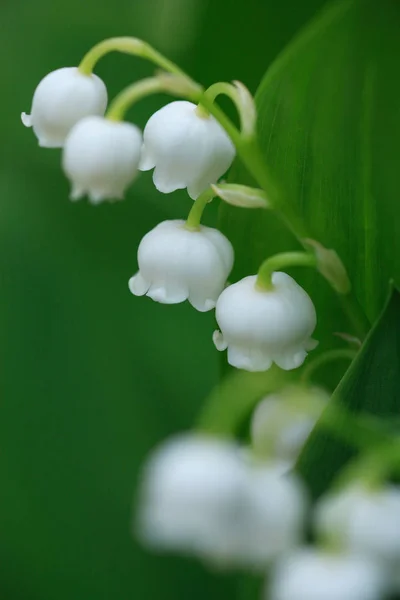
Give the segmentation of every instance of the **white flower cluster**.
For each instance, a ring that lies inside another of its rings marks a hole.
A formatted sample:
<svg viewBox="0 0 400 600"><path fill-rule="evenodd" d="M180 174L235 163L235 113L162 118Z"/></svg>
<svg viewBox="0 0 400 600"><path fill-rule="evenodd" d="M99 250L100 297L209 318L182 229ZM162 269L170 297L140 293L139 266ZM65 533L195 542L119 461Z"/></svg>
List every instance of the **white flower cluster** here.
<svg viewBox="0 0 400 600"><path fill-rule="evenodd" d="M71 183L71 199L76 200L87 194L92 203L121 199L139 170L154 169L153 179L157 189L166 194L185 187L194 201L224 174L234 159L235 149L228 135L215 118L189 101L174 101L157 111L149 120L143 133L133 124L104 117L107 104L107 91L105 85L96 75L83 73L76 67L59 69L47 75L39 84L34 94L31 115L22 114L24 124L33 128L42 147L62 147L62 166ZM228 362L235 367L251 371L265 371L274 363L284 370L294 369L303 364L309 350L318 344L311 337L316 325L316 315L312 301L303 289L286 273L276 271L272 276L272 288L264 289L257 285L257 276L249 276L225 289L234 261L233 249L228 239L218 230L198 225L191 227L187 222L176 220L161 223L146 235L139 245L138 258L139 272L129 280L130 291L137 296L146 295L158 302L170 304L188 301L201 313L216 308L216 318L221 331L215 331L213 339L217 350L228 350Z"/></svg>
<svg viewBox="0 0 400 600"><path fill-rule="evenodd" d="M126 188L131 184L139 170L148 170L154 168L154 182L159 192L168 193L187 187L190 196L194 199L211 184L216 182L229 169L235 154L235 149L227 134L212 116L198 113L196 104L185 101L175 101L156 112L149 120L143 134L133 124L116 122L103 117L107 106L107 90L102 80L94 74L87 75L82 73L75 67L59 69L48 74L39 84L34 92L31 115L22 114L22 121L28 127L32 127L42 147L63 147L63 168L72 185L71 199L76 200L87 194L91 202L122 199Z"/></svg>
<svg viewBox="0 0 400 600"><path fill-rule="evenodd" d="M297 478L291 475L282 476L279 469L273 463L262 465L253 462L235 443L193 434L170 439L151 458L145 471L139 510L139 535L147 544L163 549L183 552L226 567L247 567L251 569L264 569L268 562L296 547L300 543L306 508L306 500L303 488Z"/></svg>
<svg viewBox="0 0 400 600"><path fill-rule="evenodd" d="M359 482L320 499L312 515L316 545L303 545L310 507L302 483L294 473L282 472L280 461L270 459L261 461L233 442L197 434L187 434L172 439L155 451L144 470L139 500L137 528L140 537L149 547L196 556L205 562L228 568L238 568L266 573L265 600L380 600L400 590L400 488L394 485L373 489ZM284 436L285 427L277 427Z"/></svg>

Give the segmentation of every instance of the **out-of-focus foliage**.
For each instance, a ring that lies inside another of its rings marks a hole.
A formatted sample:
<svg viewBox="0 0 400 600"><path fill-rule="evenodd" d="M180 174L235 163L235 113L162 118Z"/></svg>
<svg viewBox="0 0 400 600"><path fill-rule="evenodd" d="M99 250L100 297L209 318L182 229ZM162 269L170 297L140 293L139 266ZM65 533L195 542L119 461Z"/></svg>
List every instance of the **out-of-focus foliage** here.
<svg viewBox="0 0 400 600"><path fill-rule="evenodd" d="M301 25L322 5L321 0L281 0L250 0L234 3L229 0L121 0L101 2L94 0L3 0L0 6L0 50L2 58L0 181L1 354L0 441L0 596L6 600L104 599L233 598L235 578L213 574L183 559L155 557L145 552L130 535L132 499L141 463L152 446L173 431L190 427L203 399L217 379L218 358L211 341L213 314L198 314L186 305L168 307L130 296L126 282L136 268L136 249L143 234L163 219L184 217L192 202L182 193L162 197L154 191L149 174L140 177L123 203L92 208L85 202L69 203L67 183L60 170L60 151L39 150L31 130L24 129L20 122L20 111L29 111L32 94L37 83L50 69L77 64L86 50L100 39L115 35L132 35L147 38L205 84L221 79L242 79L254 92L266 67ZM130 57L113 55L102 60L98 70L113 97L124 85L150 72L150 67ZM131 117L141 126L161 101L155 98L134 108ZM209 221L216 217L211 208Z"/></svg>
<svg viewBox="0 0 400 600"><path fill-rule="evenodd" d="M400 390L398 349L400 344L400 293L394 290L384 311L366 340L361 351L348 370L332 396L331 402L321 420L320 426L316 428L310 437L299 459L298 470L305 480L312 495L316 497L327 490L343 466L357 453L357 449L339 439L332 431L328 431L324 423L339 408L339 416L334 418L339 429L346 427L346 413L353 415L361 414L365 420L367 414L387 419L395 432L398 422ZM371 439L371 449L373 444Z"/></svg>
<svg viewBox="0 0 400 600"><path fill-rule="evenodd" d="M308 236L337 251L349 272L357 299L374 327L358 356L336 389L332 402L339 402L352 412L367 412L391 420L399 411L400 390L399 369L399 294L395 292L381 319L375 323L383 306L391 278L398 284L400 279L398 175L399 158L398 141L400 132L399 79L394 77L400 53L400 4L391 0L341 0L331 4L327 10L309 24L266 73L256 97L259 111L259 134L263 153L287 203L303 216L308 228ZM240 210L224 205L221 211L224 231L230 236L241 258L236 267L238 277L255 269L266 254L297 245L274 215ZM336 442L333 435L325 432L322 425L311 437L298 466L315 496L322 493L352 454L350 448ZM355 333L344 319L337 298L316 272L298 276L315 301L320 322L316 335L321 341L322 349L345 343L335 332Z"/></svg>

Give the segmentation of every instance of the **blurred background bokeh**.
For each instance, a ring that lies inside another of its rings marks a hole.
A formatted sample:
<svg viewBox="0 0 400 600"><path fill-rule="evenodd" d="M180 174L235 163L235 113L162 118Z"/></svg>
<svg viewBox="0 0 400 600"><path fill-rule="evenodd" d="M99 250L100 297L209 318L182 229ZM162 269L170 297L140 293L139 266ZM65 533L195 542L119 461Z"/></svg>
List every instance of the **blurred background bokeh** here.
<svg viewBox="0 0 400 600"><path fill-rule="evenodd" d="M39 149L32 132L21 125L20 111L29 111L33 90L45 73L62 66L74 66L93 43L110 36L133 35L147 39L205 85L218 80L242 79L253 92L267 67L292 36L323 4L322 0L168 0L2 0L0 5L1 107L0 185L1 340L0 403L0 596L1 600L90 600L238 598L235 576L211 572L196 563L172 557L158 557L145 552L131 535L132 505L141 464L151 448L172 432L191 427L203 399L218 380L218 356L212 346L213 315L197 313L186 305L168 307L131 296L126 283L136 269L136 250L141 237L161 220L185 217L192 203L183 192L164 196L155 192L149 172L139 177L122 203L92 207L85 201L73 204L68 199L68 186L60 168L60 152ZM111 98L126 84L151 72L151 66L128 56L108 55L96 70L107 84ZM164 99L154 98L135 107L130 115L141 127ZM215 224L216 209L211 207L205 220Z"/></svg>

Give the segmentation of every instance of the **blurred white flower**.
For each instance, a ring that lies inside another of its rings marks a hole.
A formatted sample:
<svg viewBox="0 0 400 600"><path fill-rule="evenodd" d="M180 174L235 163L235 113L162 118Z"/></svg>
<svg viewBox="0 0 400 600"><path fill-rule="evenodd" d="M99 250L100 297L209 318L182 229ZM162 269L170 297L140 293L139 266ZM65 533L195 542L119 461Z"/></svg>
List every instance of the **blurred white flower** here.
<svg viewBox="0 0 400 600"><path fill-rule="evenodd" d="M191 230L185 227L185 221L175 220L160 223L141 240L138 251L139 272L129 280L130 291L137 296L146 295L158 302L169 304L181 303L187 299L198 310L202 312L210 310L215 306L218 297L222 291L233 265L234 254L232 246L226 237L216 229L202 226L197 230Z"/></svg>
<svg viewBox="0 0 400 600"><path fill-rule="evenodd" d="M252 569L264 569L270 560L297 546L302 534L306 504L303 488L295 477L281 477L273 465L265 467L257 466L246 460L236 445L232 443L193 435L187 435L175 439L162 446L151 458L145 470L139 505L139 534L144 541L152 546L191 554L225 567L248 567Z"/></svg>
<svg viewBox="0 0 400 600"><path fill-rule="evenodd" d="M256 465L248 466L247 473L247 480L243 494L243 505L241 514L237 521L238 532L238 553L236 560L238 565L254 568L265 569L269 562L299 546L302 540L307 506L307 499L302 485L294 474L282 474L278 464L276 469L275 462L264 465Z"/></svg>
<svg viewBox="0 0 400 600"><path fill-rule="evenodd" d="M94 74L88 75L82 74L77 67L66 67L51 72L42 79L35 90L32 103L31 114L22 113L21 117L24 125L33 128L34 132L38 139L40 146L51 148L62 147L69 132L75 124L83 118L90 115L103 115L107 105L107 90L102 80Z"/></svg>
<svg viewBox="0 0 400 600"><path fill-rule="evenodd" d="M370 489L358 482L339 492L329 494L321 499L316 507L315 518L316 529L320 535L348 551L365 556L379 563L388 570L388 574L395 578L400 566L400 487L389 484L382 488Z"/></svg>
<svg viewBox="0 0 400 600"><path fill-rule="evenodd" d="M169 550L175 550L211 558L225 553L234 535L232 528L241 505L245 473L241 462L238 457L238 448L234 443L193 435L187 435L174 438L161 446L151 457L145 469L139 507L139 536L149 545Z"/></svg>
<svg viewBox="0 0 400 600"><path fill-rule="evenodd" d="M372 562L360 557L351 555L338 555L311 549L304 549L282 559L272 573L272 579L265 596L265 600L379 600L384 590L384 580L382 571Z"/></svg>
<svg viewBox="0 0 400 600"><path fill-rule="evenodd" d="M90 116L83 119L73 127L65 142L62 159L64 171L71 183L71 199L76 200L87 194L92 203L98 203L107 199L122 199L125 191L137 174L140 155L142 138L140 130L134 125L124 122L115 122L102 117Z"/></svg>
<svg viewBox="0 0 400 600"><path fill-rule="evenodd" d="M221 293L216 306L216 318L221 331L214 332L213 340L218 350L228 349L228 361L232 366L250 371L263 371L269 369L274 361L283 370L295 369L303 363L307 355L307 351L315 348L317 342L310 337L316 325L316 315L314 306L309 296L290 276L282 272L274 272L272 276L273 289L269 291L256 288L256 276L249 276L230 286Z"/></svg>
<svg viewBox="0 0 400 600"><path fill-rule="evenodd" d="M154 168L153 180L156 187L160 192L169 193L179 189L187 188L191 198L196 199L210 184L215 183L229 168L235 156L235 148L225 131L213 117L200 115L195 104L187 101L174 101L156 112L149 120L144 130L144 142L140 169L144 171Z"/></svg>
<svg viewBox="0 0 400 600"><path fill-rule="evenodd" d="M290 386L266 397L258 404L253 414L251 422L251 436L252 446L257 455L285 462L288 468L292 467L317 420L326 406L330 396L321 388L306 386Z"/></svg>

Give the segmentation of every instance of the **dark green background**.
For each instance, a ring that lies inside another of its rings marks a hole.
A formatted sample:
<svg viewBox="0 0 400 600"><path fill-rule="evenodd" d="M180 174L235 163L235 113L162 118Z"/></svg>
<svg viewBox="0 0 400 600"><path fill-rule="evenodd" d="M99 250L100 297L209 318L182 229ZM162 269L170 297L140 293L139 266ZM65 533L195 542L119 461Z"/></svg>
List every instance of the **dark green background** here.
<svg viewBox="0 0 400 600"><path fill-rule="evenodd" d="M211 341L213 314L199 314L186 305L168 307L130 296L126 282L136 269L136 250L141 237L160 220L185 217L191 202L182 192L163 197L154 191L149 173L140 177L122 204L91 207L85 202L69 203L67 183L60 169L60 151L40 150L32 133L20 124L20 111L29 111L33 89L46 73L58 67L76 65L89 46L110 35L133 35L146 38L174 59L205 85L217 80L242 79L254 92L267 66L295 32L323 3L319 0L239 0L115 0L3 0L0 5L1 109L0 182L0 262L1 266L0 357L0 598L7 600L102 600L200 598L237 598L235 577L211 573L194 562L148 555L130 535L131 507L140 466L151 448L170 433L190 427L205 396L218 379L218 358ZM130 57L111 55L102 61L97 72L106 82L111 96L134 79L150 73L150 67ZM131 116L141 126L161 101L154 99L135 108ZM209 209L208 222L215 220L215 209Z"/></svg>

